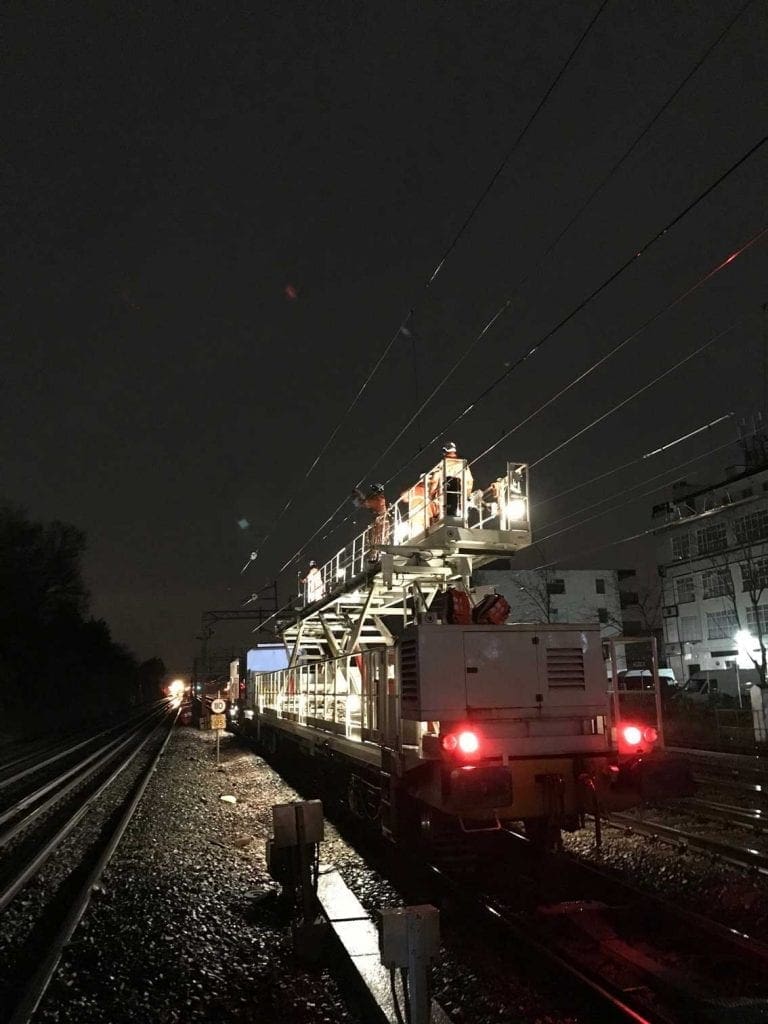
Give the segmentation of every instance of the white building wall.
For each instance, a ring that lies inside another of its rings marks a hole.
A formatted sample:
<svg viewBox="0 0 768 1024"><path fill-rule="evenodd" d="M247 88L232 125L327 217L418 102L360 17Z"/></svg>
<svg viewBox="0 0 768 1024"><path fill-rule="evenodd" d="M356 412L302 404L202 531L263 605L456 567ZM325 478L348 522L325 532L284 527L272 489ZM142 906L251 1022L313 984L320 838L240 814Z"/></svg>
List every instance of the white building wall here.
<svg viewBox="0 0 768 1024"><path fill-rule="evenodd" d="M617 573L612 569L543 571L529 570L488 570L477 570L472 577L473 587L494 589L505 597L511 608L509 622L600 622L603 637L608 638L622 633L622 615Z"/></svg>
<svg viewBox="0 0 768 1024"><path fill-rule="evenodd" d="M759 625L756 620L748 586L745 591L744 567L747 563L764 573L768 584L768 469L715 487L691 499L682 499L674 506L679 518L660 530L657 536L657 559L663 576L664 636L667 661L682 681L694 671L726 668L738 662L741 668L751 664L735 638L737 631L746 630L756 638L759 628L768 641L768 586L758 606ZM717 577L719 571L731 572L736 608ZM748 642L756 649L757 639Z"/></svg>

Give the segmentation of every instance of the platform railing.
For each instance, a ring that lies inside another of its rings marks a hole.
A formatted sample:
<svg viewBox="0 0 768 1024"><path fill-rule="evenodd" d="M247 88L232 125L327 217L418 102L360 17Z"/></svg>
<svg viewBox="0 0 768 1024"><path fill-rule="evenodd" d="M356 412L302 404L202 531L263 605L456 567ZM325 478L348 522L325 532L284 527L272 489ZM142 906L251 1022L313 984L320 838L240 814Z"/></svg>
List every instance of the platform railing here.
<svg viewBox="0 0 768 1024"><path fill-rule="evenodd" d="M396 694L394 650L382 647L376 649L316 662L310 662L270 673L260 673L254 676L255 703L261 713L326 730L355 740L376 739L381 730L396 735L396 724L391 719L391 701Z"/></svg>
<svg viewBox="0 0 768 1024"><path fill-rule="evenodd" d="M471 489L472 478L467 460L445 459L430 471L424 474L391 505L384 516L378 518L320 567L316 575L306 577L300 585L299 597L303 607L320 601L377 565L380 557L380 546L392 543L399 546L418 543L442 525L448 524L474 530L520 531L529 529L528 467L526 463L510 462L504 475L491 482L486 488Z"/></svg>

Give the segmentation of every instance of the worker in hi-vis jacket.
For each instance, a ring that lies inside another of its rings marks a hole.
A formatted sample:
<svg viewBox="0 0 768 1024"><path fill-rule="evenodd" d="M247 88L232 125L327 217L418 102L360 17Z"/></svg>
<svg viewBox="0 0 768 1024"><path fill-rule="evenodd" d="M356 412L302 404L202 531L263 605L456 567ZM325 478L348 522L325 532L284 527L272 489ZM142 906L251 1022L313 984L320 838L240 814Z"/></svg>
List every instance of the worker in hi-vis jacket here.
<svg viewBox="0 0 768 1024"><path fill-rule="evenodd" d="M464 511L461 507L462 492L468 498L473 489L473 477L468 464L458 457L455 443L450 442L443 447L443 461L432 470L429 476L429 488L431 503L431 520L434 521L440 517L441 484L444 466L445 482L445 516L451 518L460 517Z"/></svg>
<svg viewBox="0 0 768 1024"><path fill-rule="evenodd" d="M368 509L372 514L374 519L370 537L368 561L377 561L380 556L380 552L372 550L385 542L387 531L387 503L384 493L384 486L380 484L372 484L365 495L358 487L352 491L355 507Z"/></svg>

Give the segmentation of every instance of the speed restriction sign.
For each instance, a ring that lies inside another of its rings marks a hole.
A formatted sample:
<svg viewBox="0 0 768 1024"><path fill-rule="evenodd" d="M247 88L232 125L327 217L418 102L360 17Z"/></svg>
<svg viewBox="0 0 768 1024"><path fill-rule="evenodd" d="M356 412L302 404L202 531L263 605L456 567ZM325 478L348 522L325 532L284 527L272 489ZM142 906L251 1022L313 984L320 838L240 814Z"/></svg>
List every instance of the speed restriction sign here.
<svg viewBox="0 0 768 1024"><path fill-rule="evenodd" d="M224 714L226 707L226 703L224 699L218 698L214 698L211 703L211 714Z"/></svg>

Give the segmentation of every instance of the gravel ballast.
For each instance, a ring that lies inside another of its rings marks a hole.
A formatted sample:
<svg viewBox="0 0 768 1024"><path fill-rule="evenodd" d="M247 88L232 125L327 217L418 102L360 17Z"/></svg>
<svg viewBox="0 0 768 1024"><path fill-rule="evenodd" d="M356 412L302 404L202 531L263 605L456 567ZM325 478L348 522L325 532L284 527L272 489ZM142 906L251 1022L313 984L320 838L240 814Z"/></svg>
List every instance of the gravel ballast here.
<svg viewBox="0 0 768 1024"><path fill-rule="evenodd" d="M359 1024L362 1010L338 984L335 960L313 970L299 965L292 950L290 923L276 897L279 889L266 871L265 842L271 831L271 805L300 798L275 770L230 735L222 740L222 766L216 767L214 736L191 729L177 729L123 840L43 1002L37 1019L65 1024L171 1022L296 1022L300 1024ZM434 994L457 1024L570 1024L591 1019L589 1012L574 1015L557 979L529 978L510 950L458 926L455 913L444 918L442 957L433 972ZM761 883L702 858L607 829L602 854L595 856L593 831L565 837L566 849L576 857L598 861L642 886L734 924L764 925ZM369 912L404 902L401 893L328 823L320 862L337 867Z"/></svg>
<svg viewBox="0 0 768 1024"><path fill-rule="evenodd" d="M296 798L271 770L226 738L222 744L222 769L217 769L212 735L178 728L63 960L38 1014L39 1020L85 1024L217 1021L357 1024L328 969L306 971L297 966L292 955L290 929L275 899L277 888L266 872L264 843L271 829L271 804ZM234 796L236 803L222 801L221 796Z"/></svg>
<svg viewBox="0 0 768 1024"><path fill-rule="evenodd" d="M269 765L228 735L222 742L222 768L216 769L213 735L189 729L178 729L64 959L39 1012L39 1019L64 1024L171 1022L296 1022L300 1024L358 1024L362 1010L337 983L336 962L310 970L299 965L293 954L289 922L276 898L278 889L266 871L264 844L271 830L271 806L299 796ZM457 1024L575 1024L577 1018L511 967L508 956L483 947L479 940L447 928L441 958L434 971L434 993ZM370 911L404 902L395 887L369 866L332 826L327 824L320 862L338 867L357 896Z"/></svg>

